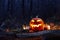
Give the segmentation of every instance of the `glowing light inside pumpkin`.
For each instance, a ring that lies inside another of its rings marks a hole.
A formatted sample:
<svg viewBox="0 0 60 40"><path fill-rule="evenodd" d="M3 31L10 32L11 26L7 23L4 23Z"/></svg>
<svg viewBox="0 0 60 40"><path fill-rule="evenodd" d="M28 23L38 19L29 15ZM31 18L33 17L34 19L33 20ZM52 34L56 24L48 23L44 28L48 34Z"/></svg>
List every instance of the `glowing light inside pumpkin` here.
<svg viewBox="0 0 60 40"><path fill-rule="evenodd" d="M42 24L39 24L40 27Z"/></svg>
<svg viewBox="0 0 60 40"><path fill-rule="evenodd" d="M34 22L36 21L32 20L30 21Z"/></svg>
<svg viewBox="0 0 60 40"><path fill-rule="evenodd" d="M35 29L38 30L43 30L43 27L44 23L42 19L38 18L33 18L30 22L30 27L33 31Z"/></svg>
<svg viewBox="0 0 60 40"><path fill-rule="evenodd" d="M32 25L32 27L39 27L39 25Z"/></svg>
<svg viewBox="0 0 60 40"><path fill-rule="evenodd" d="M37 20L37 22L40 22L42 20Z"/></svg>
<svg viewBox="0 0 60 40"><path fill-rule="evenodd" d="M31 24L32 27L38 27L42 25L43 24L34 25L36 24L33 25Z"/></svg>

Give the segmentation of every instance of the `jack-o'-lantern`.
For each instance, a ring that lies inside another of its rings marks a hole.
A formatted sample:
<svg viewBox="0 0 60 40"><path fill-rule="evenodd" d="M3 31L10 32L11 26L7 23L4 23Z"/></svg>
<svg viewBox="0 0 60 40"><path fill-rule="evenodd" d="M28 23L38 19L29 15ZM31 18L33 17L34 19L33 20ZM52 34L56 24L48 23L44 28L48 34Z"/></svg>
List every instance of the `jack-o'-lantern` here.
<svg viewBox="0 0 60 40"><path fill-rule="evenodd" d="M43 20L40 18L33 18L30 22L30 29L34 31L39 31L44 30L44 25L43 27L44 23Z"/></svg>

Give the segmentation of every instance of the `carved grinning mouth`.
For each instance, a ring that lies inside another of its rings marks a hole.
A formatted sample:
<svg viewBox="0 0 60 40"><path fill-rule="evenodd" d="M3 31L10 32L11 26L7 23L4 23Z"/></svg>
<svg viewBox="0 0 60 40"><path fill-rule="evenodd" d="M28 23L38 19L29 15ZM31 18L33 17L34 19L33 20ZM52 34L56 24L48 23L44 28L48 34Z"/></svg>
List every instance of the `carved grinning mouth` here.
<svg viewBox="0 0 60 40"><path fill-rule="evenodd" d="M32 25L32 27L38 27L42 25L40 24L36 25Z"/></svg>

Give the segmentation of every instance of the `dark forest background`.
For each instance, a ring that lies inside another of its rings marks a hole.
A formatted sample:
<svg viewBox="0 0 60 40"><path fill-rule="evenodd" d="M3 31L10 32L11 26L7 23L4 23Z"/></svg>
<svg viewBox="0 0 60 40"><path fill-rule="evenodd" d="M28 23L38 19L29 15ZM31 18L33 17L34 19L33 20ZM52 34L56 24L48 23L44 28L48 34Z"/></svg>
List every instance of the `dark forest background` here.
<svg viewBox="0 0 60 40"><path fill-rule="evenodd" d="M45 22L46 20L47 19L54 16L58 18L60 17L60 0L0 0L0 22L2 22L8 19L11 20L15 21L16 23L17 21L21 23L28 22L29 22L30 19L38 15L38 16L44 20Z"/></svg>

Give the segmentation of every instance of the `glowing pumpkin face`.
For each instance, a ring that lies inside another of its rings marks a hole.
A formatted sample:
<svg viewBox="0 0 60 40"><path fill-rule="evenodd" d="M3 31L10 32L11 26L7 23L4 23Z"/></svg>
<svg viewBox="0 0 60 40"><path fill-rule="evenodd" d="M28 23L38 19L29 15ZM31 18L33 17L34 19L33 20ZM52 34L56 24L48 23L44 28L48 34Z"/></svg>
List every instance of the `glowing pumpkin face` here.
<svg viewBox="0 0 60 40"><path fill-rule="evenodd" d="M35 31L36 29L36 31L43 30L45 28L43 26L44 24L43 20L39 18L33 18L30 22L30 28Z"/></svg>

